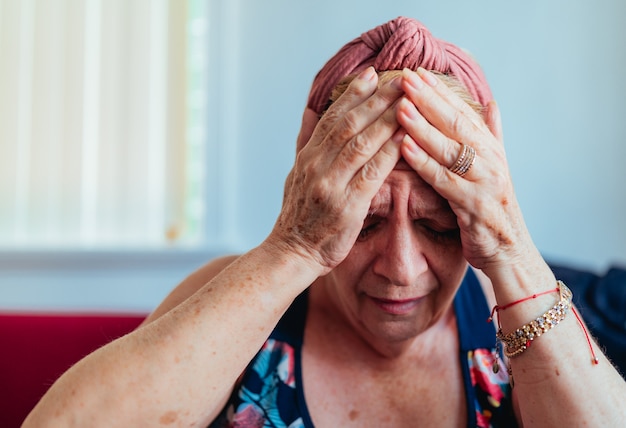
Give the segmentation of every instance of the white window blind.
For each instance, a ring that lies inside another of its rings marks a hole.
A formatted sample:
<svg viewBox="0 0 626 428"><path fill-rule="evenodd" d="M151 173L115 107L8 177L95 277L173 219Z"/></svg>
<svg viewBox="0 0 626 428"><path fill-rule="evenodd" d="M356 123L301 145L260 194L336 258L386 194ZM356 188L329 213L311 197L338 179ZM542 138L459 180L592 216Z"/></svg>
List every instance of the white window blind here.
<svg viewBox="0 0 626 428"><path fill-rule="evenodd" d="M200 240L204 205L202 201L205 93L203 76L206 66L206 15L203 1L158 0L0 0L0 246L4 249L87 248L151 248L194 245Z"/></svg>

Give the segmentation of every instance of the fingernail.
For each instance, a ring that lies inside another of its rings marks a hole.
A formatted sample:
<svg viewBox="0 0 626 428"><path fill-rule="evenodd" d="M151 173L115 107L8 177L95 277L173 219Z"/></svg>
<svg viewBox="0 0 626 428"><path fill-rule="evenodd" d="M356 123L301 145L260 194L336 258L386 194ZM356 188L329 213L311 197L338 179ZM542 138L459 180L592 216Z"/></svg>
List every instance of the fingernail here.
<svg viewBox="0 0 626 428"><path fill-rule="evenodd" d="M423 81L411 70L406 68L403 71L403 76L411 86L412 86L416 89L421 89L424 85Z"/></svg>
<svg viewBox="0 0 626 428"><path fill-rule="evenodd" d="M369 66L359 74L358 78L365 81L372 81L376 75L376 73L373 67Z"/></svg>
<svg viewBox="0 0 626 428"><path fill-rule="evenodd" d="M399 107L402 113L410 119L413 120L417 118L418 114L417 110L413 104L405 98L401 98L403 99L400 102Z"/></svg>
<svg viewBox="0 0 626 428"><path fill-rule="evenodd" d="M436 86L438 81L438 79L429 71L421 67L417 68L417 72L420 76L428 85L432 86Z"/></svg>
<svg viewBox="0 0 626 428"><path fill-rule="evenodd" d="M401 90L402 88L402 80L400 76L395 76L390 83L391 87L397 90Z"/></svg>
<svg viewBox="0 0 626 428"><path fill-rule="evenodd" d="M405 134L402 140L403 145L407 151L408 150L410 153L417 154L419 151L419 147L415 141L409 134Z"/></svg>

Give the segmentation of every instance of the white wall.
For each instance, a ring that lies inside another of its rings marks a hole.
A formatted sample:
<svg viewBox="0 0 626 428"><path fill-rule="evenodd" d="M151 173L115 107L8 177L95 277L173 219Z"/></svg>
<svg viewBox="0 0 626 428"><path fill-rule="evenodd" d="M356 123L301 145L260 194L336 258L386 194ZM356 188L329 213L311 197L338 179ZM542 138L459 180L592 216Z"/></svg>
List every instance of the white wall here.
<svg viewBox="0 0 626 428"><path fill-rule="evenodd" d="M626 265L626 191L623 186L626 181L626 123L624 116L626 61L626 28L621 24L626 14L626 3L621 0L568 0L509 2L491 0L392 1L345 1L231 0L227 2L212 0L212 17L214 68L211 101L217 104L208 121L215 126L213 137L228 150L228 169L221 185L230 216L222 216L229 249L245 250L257 244L268 234L280 207L283 182L294 156L294 144L309 85L316 71L340 46L367 29L403 14L423 21L434 34L471 50L483 66L503 115L508 156L517 191L529 227L540 250L551 260L602 271L612 264ZM161 255L154 264L149 255L73 254L83 264L80 270L62 256L50 257L40 253L33 265L24 257L0 259L0 308L18 308L150 310L188 272L221 249L202 253Z"/></svg>

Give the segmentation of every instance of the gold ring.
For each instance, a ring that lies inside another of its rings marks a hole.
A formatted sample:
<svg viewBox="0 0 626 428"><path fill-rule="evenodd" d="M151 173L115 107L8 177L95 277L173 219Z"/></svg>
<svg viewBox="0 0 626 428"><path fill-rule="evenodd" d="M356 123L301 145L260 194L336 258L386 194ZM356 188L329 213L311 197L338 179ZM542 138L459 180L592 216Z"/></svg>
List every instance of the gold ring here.
<svg viewBox="0 0 626 428"><path fill-rule="evenodd" d="M467 173L474 163L476 152L474 148L465 144L464 143L461 152L459 156L452 166L448 169L452 172L462 177Z"/></svg>

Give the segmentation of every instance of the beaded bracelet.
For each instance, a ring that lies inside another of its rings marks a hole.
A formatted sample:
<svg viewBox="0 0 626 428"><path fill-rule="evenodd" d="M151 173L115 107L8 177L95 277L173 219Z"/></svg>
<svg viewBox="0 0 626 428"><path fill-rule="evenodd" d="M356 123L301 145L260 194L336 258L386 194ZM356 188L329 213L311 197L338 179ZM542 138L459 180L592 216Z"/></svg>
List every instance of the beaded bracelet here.
<svg viewBox="0 0 626 428"><path fill-rule="evenodd" d="M542 315L526 324L514 331L506 334L500 328L496 334L497 339L506 345L504 351L504 355L509 358L517 356L521 354L530 347L533 340L538 337L547 332L557 325L564 319L569 309L572 308L572 292L563 282L559 280L557 286L560 296L560 300L555 305Z"/></svg>

